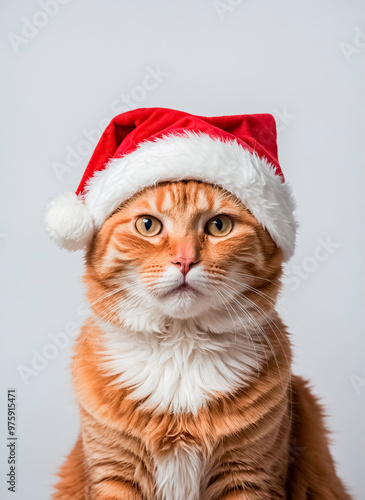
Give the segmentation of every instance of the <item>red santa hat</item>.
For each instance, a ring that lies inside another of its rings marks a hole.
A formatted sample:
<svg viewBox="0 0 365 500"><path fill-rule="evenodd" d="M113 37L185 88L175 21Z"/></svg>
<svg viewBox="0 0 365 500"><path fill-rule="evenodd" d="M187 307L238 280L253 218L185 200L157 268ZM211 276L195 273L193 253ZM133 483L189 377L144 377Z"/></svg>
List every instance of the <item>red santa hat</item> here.
<svg viewBox="0 0 365 500"><path fill-rule="evenodd" d="M95 233L118 206L137 192L164 181L177 181L185 179L193 179L220 186L240 199L255 217L267 230L287 259L291 257L295 246L296 222L293 214L294 204L290 189L285 180L278 161L275 120L270 114L263 114L209 117L202 117L179 111L161 108L144 108L130 111L116 116L107 127L95 149L76 192L61 194L49 203L46 211L45 224L50 237L62 248L76 250L88 247Z"/></svg>

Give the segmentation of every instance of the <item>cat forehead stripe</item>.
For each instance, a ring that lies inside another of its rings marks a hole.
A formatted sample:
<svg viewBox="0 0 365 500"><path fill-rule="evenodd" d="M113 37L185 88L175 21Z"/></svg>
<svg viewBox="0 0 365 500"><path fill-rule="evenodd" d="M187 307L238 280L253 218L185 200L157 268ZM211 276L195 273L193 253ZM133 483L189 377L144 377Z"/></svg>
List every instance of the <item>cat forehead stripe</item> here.
<svg viewBox="0 0 365 500"><path fill-rule="evenodd" d="M89 164L76 194L62 195L50 203L45 218L46 227L52 239L61 247L71 250L87 248L96 232L119 205L142 189L162 182L194 179L219 186L233 194L242 202L269 233L275 242L282 249L286 259L290 258L294 251L297 225L294 216L294 203L290 188L284 180L277 160L275 123L270 115L243 115L239 117L227 117L205 118L159 108L151 108L127 113L114 118L112 131L109 126L100 141ZM132 116L135 129L120 139L117 125L127 124ZM180 125L184 117L184 128ZM143 119L140 124L136 118Z"/></svg>

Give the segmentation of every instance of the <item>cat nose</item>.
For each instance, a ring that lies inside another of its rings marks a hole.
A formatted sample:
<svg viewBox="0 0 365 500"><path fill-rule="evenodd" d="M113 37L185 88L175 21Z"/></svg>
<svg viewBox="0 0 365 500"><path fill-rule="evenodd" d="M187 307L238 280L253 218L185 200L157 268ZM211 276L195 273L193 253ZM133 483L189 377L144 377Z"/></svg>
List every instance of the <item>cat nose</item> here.
<svg viewBox="0 0 365 500"><path fill-rule="evenodd" d="M193 266L197 264L198 262L196 259L187 257L176 257L172 262L172 264L178 268L183 275L185 277L190 270L191 270Z"/></svg>

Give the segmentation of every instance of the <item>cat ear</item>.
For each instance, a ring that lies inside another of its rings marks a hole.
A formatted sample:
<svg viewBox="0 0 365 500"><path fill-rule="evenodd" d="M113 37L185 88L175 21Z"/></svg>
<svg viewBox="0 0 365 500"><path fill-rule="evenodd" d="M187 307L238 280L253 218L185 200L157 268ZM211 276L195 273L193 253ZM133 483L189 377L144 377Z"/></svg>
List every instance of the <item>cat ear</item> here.
<svg viewBox="0 0 365 500"><path fill-rule="evenodd" d="M73 193L62 193L51 200L46 209L44 221L46 229L50 237L59 247L67 250L74 251L86 248L90 244L94 234L94 223L90 213L82 198Z"/></svg>

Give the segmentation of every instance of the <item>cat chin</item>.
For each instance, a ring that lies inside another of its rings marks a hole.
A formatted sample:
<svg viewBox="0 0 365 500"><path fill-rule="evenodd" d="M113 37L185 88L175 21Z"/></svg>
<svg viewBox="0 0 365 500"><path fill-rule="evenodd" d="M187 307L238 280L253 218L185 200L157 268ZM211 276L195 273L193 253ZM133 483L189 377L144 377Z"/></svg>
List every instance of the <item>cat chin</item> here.
<svg viewBox="0 0 365 500"><path fill-rule="evenodd" d="M160 301L159 306L160 309L163 314L176 319L184 319L195 318L205 313L211 306L207 298L204 297L193 292L182 292L166 297Z"/></svg>
<svg viewBox="0 0 365 500"><path fill-rule="evenodd" d="M215 307L208 298L202 296L178 301L174 300L155 301L148 307L138 307L132 311L122 307L119 317L119 321L121 325L134 331L142 331L152 333L150 334L160 333L166 330L166 325L171 325L175 322L187 322L191 321L205 331L217 333L221 333L231 329L235 329L238 327L232 321L232 316L227 314L226 310ZM242 320L238 317L238 326L242 328Z"/></svg>

